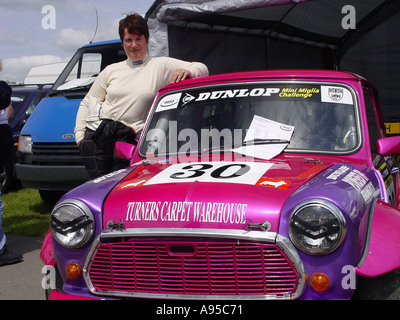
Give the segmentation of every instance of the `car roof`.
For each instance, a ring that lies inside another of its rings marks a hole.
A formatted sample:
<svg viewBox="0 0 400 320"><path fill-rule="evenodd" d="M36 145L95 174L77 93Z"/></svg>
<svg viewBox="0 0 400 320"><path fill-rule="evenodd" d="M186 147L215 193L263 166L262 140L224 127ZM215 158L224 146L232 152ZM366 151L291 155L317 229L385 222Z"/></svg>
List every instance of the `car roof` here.
<svg viewBox="0 0 400 320"><path fill-rule="evenodd" d="M212 75L205 77L191 79L185 80L187 81L168 85L164 88L165 90L176 89L179 87L184 87L196 85L212 84L241 81L274 80L289 80L293 81L298 80L316 80L314 81L323 80L342 80L365 81L365 79L358 75L348 72L329 70L292 69L287 69L283 70L264 70L256 71L236 72Z"/></svg>

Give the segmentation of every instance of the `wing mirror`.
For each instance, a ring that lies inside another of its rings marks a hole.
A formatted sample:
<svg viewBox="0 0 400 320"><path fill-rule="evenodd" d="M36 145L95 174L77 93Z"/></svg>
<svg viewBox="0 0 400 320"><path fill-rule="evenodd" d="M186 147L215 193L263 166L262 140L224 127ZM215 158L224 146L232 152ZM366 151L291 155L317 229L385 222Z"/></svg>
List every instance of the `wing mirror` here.
<svg viewBox="0 0 400 320"><path fill-rule="evenodd" d="M134 153L136 149L136 146L131 144L119 141L118 140L115 144L115 150L114 148L115 155L117 158L125 160L132 160Z"/></svg>
<svg viewBox="0 0 400 320"><path fill-rule="evenodd" d="M389 137L378 139L376 145L377 149L377 153L383 156L393 156L400 155L400 136L392 136L394 137Z"/></svg>

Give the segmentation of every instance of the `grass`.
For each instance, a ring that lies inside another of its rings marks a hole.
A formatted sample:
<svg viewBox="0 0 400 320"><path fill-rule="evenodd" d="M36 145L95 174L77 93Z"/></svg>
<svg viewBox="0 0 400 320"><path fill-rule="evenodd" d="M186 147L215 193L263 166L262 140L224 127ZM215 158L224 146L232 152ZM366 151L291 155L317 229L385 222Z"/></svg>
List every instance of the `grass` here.
<svg viewBox="0 0 400 320"><path fill-rule="evenodd" d="M43 202L37 190L22 188L1 195L4 204L3 221L3 228L6 234L10 234L30 236L44 236L49 228L49 217L54 204L47 203Z"/></svg>

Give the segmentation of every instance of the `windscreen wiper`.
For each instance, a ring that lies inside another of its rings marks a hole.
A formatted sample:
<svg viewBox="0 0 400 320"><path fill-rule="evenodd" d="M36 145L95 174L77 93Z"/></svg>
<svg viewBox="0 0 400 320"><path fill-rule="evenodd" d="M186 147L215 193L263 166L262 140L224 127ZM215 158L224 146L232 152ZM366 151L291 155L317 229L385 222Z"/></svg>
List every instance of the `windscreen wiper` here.
<svg viewBox="0 0 400 320"><path fill-rule="evenodd" d="M290 142L289 140L283 139L251 139L253 140L244 141L242 146L260 145L275 144L289 144Z"/></svg>
<svg viewBox="0 0 400 320"><path fill-rule="evenodd" d="M225 152L230 152L234 150L231 148L227 148L225 149L223 145L220 145L220 146L204 148L199 150L198 154L201 156L205 154L206 153L212 153L216 151L219 151L221 153L227 151Z"/></svg>
<svg viewBox="0 0 400 320"><path fill-rule="evenodd" d="M71 92L75 92L80 91L89 90L92 85L93 84L89 84L89 85L73 87L71 88L59 90L55 89L56 90L51 90L48 95L51 97L52 96L60 95L61 94Z"/></svg>

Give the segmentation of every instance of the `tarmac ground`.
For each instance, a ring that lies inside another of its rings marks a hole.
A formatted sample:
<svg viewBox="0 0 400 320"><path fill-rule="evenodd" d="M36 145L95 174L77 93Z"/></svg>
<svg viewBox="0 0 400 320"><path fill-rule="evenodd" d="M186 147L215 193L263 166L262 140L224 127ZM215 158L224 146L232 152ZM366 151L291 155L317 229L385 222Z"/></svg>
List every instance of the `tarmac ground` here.
<svg viewBox="0 0 400 320"><path fill-rule="evenodd" d="M12 235L6 235L7 240L6 244L9 251L22 254L23 256L23 261L15 264L0 267L0 300L45 300L45 295L44 290L42 287L42 280L45 275L41 273L44 265L40 258L40 251L44 237L32 237Z"/></svg>

